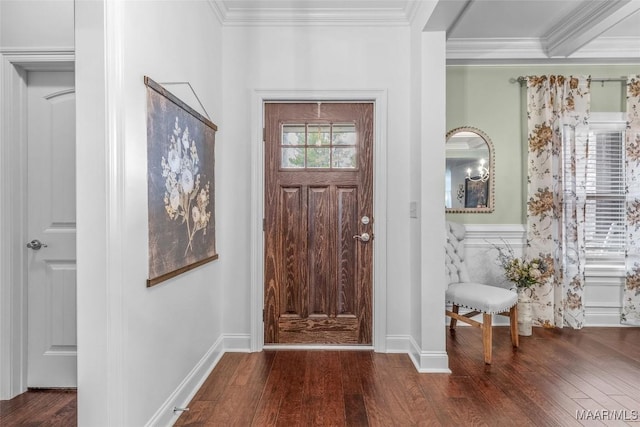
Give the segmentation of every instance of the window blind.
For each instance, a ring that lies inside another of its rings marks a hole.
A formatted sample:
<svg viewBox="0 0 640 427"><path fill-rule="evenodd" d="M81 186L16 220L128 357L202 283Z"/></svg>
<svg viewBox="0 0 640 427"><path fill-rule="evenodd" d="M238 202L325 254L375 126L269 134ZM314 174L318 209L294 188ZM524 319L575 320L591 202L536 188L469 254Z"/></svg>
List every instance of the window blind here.
<svg viewBox="0 0 640 427"><path fill-rule="evenodd" d="M620 116L609 116L605 119L595 119L590 120L588 138L576 139L576 156L586 159L586 172L585 247L587 258L587 264L623 264L626 241L625 226L625 184L624 153L626 121ZM571 159L569 149L563 152L564 162L564 178L565 204L575 193L575 183L571 177ZM572 138L571 129L565 128L566 137L565 143Z"/></svg>
<svg viewBox="0 0 640 427"><path fill-rule="evenodd" d="M593 124L589 137L590 143L586 175L586 201L585 222L586 252L593 254L624 254L625 246L624 220L625 206L624 139L624 129L617 129L598 128L597 124Z"/></svg>

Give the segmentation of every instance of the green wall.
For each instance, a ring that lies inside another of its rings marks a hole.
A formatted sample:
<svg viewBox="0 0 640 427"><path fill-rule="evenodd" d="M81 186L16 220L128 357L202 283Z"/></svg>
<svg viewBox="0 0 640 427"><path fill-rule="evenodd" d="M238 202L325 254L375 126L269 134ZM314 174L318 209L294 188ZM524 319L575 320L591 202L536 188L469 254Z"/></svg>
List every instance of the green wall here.
<svg viewBox="0 0 640 427"><path fill-rule="evenodd" d="M447 214L447 219L463 223L486 224L517 224L526 222L525 200L526 196L526 88L513 80L519 76L550 74L573 75L590 75L595 78L602 77L619 77L640 73L640 65L557 65L505 66L453 65L447 67L447 100L446 113L448 130L462 126L472 126L483 130L492 140L495 151L495 209L493 213L471 214ZM621 82L592 83L591 108L592 112L624 111L625 87Z"/></svg>

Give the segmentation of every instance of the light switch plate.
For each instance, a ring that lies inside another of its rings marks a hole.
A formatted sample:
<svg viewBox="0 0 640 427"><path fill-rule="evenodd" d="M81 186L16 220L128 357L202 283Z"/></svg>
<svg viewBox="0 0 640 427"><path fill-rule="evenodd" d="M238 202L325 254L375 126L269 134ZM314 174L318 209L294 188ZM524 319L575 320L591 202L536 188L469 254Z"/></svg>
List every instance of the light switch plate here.
<svg viewBox="0 0 640 427"><path fill-rule="evenodd" d="M417 202L413 201L412 201L410 203L410 218L416 218L418 217L417 212Z"/></svg>

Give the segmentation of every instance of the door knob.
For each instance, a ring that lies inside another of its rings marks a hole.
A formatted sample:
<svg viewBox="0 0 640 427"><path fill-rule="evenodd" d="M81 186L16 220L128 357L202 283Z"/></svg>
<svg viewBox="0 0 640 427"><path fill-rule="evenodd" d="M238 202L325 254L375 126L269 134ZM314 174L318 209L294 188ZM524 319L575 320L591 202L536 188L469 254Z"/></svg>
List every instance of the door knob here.
<svg viewBox="0 0 640 427"><path fill-rule="evenodd" d="M38 250L42 248L43 247L48 247L48 245L43 243L36 239L35 239L25 245L28 246L26 247L34 250Z"/></svg>
<svg viewBox="0 0 640 427"><path fill-rule="evenodd" d="M363 242L368 242L371 238L371 237L368 233L364 233L360 235L354 235L353 238L356 239L357 239Z"/></svg>

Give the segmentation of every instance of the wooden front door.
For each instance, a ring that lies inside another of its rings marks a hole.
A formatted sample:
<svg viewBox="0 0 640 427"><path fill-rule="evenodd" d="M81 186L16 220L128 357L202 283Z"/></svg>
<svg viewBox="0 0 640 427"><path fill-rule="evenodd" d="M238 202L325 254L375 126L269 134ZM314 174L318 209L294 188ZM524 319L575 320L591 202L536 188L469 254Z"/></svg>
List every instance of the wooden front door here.
<svg viewBox="0 0 640 427"><path fill-rule="evenodd" d="M265 343L372 344L373 172L372 168L373 146L373 103L315 103L266 103L265 108L265 285L264 318Z"/></svg>

